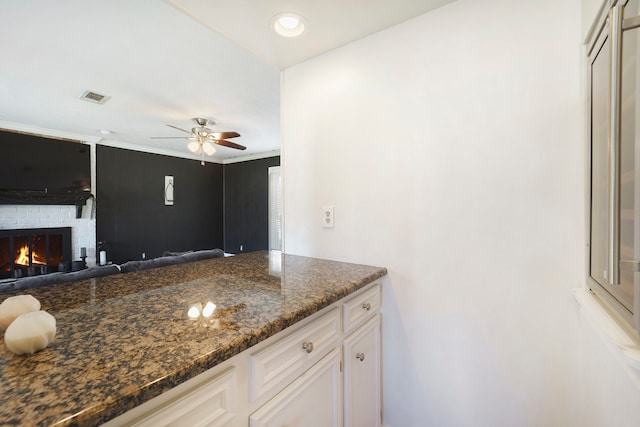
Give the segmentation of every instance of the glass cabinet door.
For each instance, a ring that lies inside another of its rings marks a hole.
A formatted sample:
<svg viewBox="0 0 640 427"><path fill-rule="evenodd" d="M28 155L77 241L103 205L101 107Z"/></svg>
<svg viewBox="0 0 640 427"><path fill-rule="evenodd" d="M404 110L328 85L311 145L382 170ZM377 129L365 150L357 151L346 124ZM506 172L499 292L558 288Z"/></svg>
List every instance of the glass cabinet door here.
<svg viewBox="0 0 640 427"><path fill-rule="evenodd" d="M608 142L610 130L609 120L610 114L610 47L607 36L604 36L592 57L590 70L591 74L591 222L590 262L590 276L603 287L608 283L607 259L608 253L608 198L609 155Z"/></svg>
<svg viewBox="0 0 640 427"><path fill-rule="evenodd" d="M620 207L619 211L620 231L620 279L619 290L621 301L633 311L634 288L637 289L638 277L636 261L640 260L640 199L637 195L639 177L636 171L636 165L640 165L640 146L640 121L638 103L640 96L640 77L638 68L640 28L632 28L626 29L623 24L621 67L620 129L620 161L619 165L620 193ZM623 15L625 24L629 19L639 15L639 0L630 0L625 6Z"/></svg>
<svg viewBox="0 0 640 427"><path fill-rule="evenodd" d="M636 172L636 165L640 165L640 111L637 107L640 96L640 70L638 66L640 43L640 0L628 0L624 6L614 6L598 39L592 46L589 58L591 130L590 245L590 282L593 290L618 305L622 315L640 332L640 280L638 271L640 256L640 198L637 193L640 188L640 178Z"/></svg>

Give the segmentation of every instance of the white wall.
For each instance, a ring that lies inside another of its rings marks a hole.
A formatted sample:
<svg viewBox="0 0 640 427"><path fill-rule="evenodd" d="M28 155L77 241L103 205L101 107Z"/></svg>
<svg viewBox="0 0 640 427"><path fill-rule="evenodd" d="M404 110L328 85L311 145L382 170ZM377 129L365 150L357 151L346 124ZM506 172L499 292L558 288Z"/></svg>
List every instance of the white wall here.
<svg viewBox="0 0 640 427"><path fill-rule="evenodd" d="M384 422L389 427L432 426L576 426L637 425L640 419L640 391L581 314L570 290L584 283L585 259L585 183L581 69L582 14L580 0L555 1L462 0L284 71L283 78L283 150L285 252L383 266L390 270L384 289L383 352ZM322 205L335 206L335 229L321 229ZM625 393L621 400L613 388Z"/></svg>

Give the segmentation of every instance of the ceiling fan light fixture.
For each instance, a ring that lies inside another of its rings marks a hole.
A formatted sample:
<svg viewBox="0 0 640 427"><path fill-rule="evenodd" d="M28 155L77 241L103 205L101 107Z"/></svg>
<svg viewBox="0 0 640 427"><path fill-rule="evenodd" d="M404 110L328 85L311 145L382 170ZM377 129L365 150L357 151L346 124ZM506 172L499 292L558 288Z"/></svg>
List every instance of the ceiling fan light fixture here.
<svg viewBox="0 0 640 427"><path fill-rule="evenodd" d="M214 120L202 118L195 118L193 119L200 126L194 127L190 131L173 125L167 124L167 126L180 131L189 135L180 138L188 140L187 147L190 152L197 155L202 155L202 160L205 153L210 156L217 152L216 145L239 150L246 150L245 146L229 141L225 138L235 138L241 135L234 131L214 132L205 126L207 124L215 124ZM150 137L157 139L172 139L176 137Z"/></svg>
<svg viewBox="0 0 640 427"><path fill-rule="evenodd" d="M203 127L209 125L214 125L216 124L214 120L205 118L201 118L197 117L198 118L194 118L191 120L195 121L198 126Z"/></svg>
<svg viewBox="0 0 640 427"><path fill-rule="evenodd" d="M187 144L187 148L193 153L197 154L199 151L201 146L199 142L194 140L195 141L191 141Z"/></svg>
<svg viewBox="0 0 640 427"><path fill-rule="evenodd" d="M216 151L216 150L214 146L211 142L207 141L202 144L202 147L206 155L207 154L209 156L213 155Z"/></svg>
<svg viewBox="0 0 640 427"><path fill-rule="evenodd" d="M302 34L305 29L305 23L302 17L294 13L279 13L271 19L271 25L277 34L284 37L296 37Z"/></svg>

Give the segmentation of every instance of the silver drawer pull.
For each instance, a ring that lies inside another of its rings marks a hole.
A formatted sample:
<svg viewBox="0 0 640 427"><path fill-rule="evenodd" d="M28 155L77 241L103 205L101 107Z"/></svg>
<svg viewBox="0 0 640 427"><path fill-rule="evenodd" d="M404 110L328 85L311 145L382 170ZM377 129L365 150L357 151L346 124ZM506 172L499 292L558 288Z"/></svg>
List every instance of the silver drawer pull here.
<svg viewBox="0 0 640 427"><path fill-rule="evenodd" d="M365 357L365 354L360 352L356 354L356 358L360 360L361 362L364 361Z"/></svg>
<svg viewBox="0 0 640 427"><path fill-rule="evenodd" d="M368 311L371 309L371 304L369 303L363 303L362 306L362 308Z"/></svg>
<svg viewBox="0 0 640 427"><path fill-rule="evenodd" d="M314 347L312 342L303 342L302 347L302 349L306 351L307 353L311 353L312 352Z"/></svg>

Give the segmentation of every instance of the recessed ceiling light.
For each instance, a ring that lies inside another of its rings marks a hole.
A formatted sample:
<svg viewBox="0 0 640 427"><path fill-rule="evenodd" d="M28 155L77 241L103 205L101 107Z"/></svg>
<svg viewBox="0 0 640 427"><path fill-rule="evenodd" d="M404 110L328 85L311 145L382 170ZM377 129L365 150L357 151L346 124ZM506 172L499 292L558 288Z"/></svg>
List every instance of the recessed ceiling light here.
<svg viewBox="0 0 640 427"><path fill-rule="evenodd" d="M104 130L100 130L100 133L104 135L108 135L112 134L112 131L103 129Z"/></svg>
<svg viewBox="0 0 640 427"><path fill-rule="evenodd" d="M281 13L271 18L271 26L276 32L278 34L285 37L296 37L302 34L305 29L305 23L302 17L294 13Z"/></svg>
<svg viewBox="0 0 640 427"><path fill-rule="evenodd" d="M295 30L300 24L300 19L294 16L283 16L279 18L278 19L278 24L282 27L287 30Z"/></svg>

